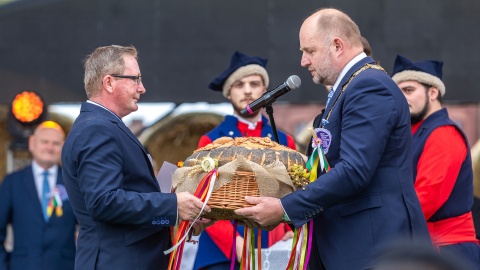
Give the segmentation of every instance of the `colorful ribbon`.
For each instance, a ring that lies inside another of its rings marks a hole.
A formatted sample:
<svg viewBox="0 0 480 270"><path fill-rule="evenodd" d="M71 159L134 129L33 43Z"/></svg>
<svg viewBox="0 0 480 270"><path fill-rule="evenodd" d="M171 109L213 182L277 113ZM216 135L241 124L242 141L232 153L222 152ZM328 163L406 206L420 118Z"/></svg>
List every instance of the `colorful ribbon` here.
<svg viewBox="0 0 480 270"><path fill-rule="evenodd" d="M286 270L306 270L310 259L313 236L313 218L310 221L299 228L294 228L294 235L292 243L292 250ZM262 269L261 250L261 230L258 231L257 246L257 252L255 252L255 238L254 229L245 226L244 235L243 253L240 265L240 269L245 270ZM171 253L169 263L169 270L179 270L180 267L185 240L189 234L194 222L199 218L200 214L189 227L190 221L181 221L176 230L174 240L175 245L163 253L167 254ZM330 167L320 143L313 141L313 150L307 162L306 166L310 174L309 180L312 182L318 178L318 166L320 166L320 171L325 173L330 171ZM208 201L213 190L214 183L219 174L215 169L206 175L201 181L194 194L204 202L201 213ZM233 243L231 257L231 265L230 269L233 270L236 262L236 234L238 222L234 220L234 228Z"/></svg>
<svg viewBox="0 0 480 270"><path fill-rule="evenodd" d="M319 162L319 158L318 149L320 147L315 147L312 152L312 153L307 162L306 167L307 169L310 173L309 179L311 183L312 182L314 181L318 178L317 175L317 170Z"/></svg>
<svg viewBox="0 0 480 270"><path fill-rule="evenodd" d="M174 246L163 252L166 254L170 254L169 263L168 269L173 270L179 270L180 268L183 252L184 245L187 238L191 236L190 232L196 220L198 220L212 193L215 181L218 176L217 169L213 169L204 176L200 182L194 194L197 197L204 202L200 212L193 222L182 220L176 229L175 236L173 240Z"/></svg>
<svg viewBox="0 0 480 270"><path fill-rule="evenodd" d="M47 216L50 218L54 210L57 217L59 217L63 215L63 208L62 210L63 203L59 193L59 191L57 187L56 186L51 194L51 196L49 202L47 206Z"/></svg>
<svg viewBox="0 0 480 270"><path fill-rule="evenodd" d="M234 229L233 238L233 242L231 254L231 264L230 269L233 270L234 270L236 259L236 234L238 225L238 221L236 219L233 224Z"/></svg>
<svg viewBox="0 0 480 270"><path fill-rule="evenodd" d="M313 238L313 218L310 221L299 228L294 228L294 236L292 244L292 252L290 256L288 264L286 268L288 270L306 270L307 268L310 257ZM325 173L330 171L330 167L325 154L321 146L321 142L314 131L310 129L313 138L312 142L313 150L306 164L307 169L310 173L309 182L314 182L318 177L317 173L318 171L318 166L320 166L320 171Z"/></svg>

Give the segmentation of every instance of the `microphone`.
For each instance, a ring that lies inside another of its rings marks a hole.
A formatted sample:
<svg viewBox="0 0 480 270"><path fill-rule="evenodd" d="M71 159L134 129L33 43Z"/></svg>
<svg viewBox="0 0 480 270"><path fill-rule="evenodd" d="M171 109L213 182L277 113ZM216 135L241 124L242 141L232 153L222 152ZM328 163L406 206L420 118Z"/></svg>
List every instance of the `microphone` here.
<svg viewBox="0 0 480 270"><path fill-rule="evenodd" d="M266 92L259 98L248 105L239 113L243 116L249 116L260 109L265 107L273 103L279 97L290 91L290 90L299 88L301 84L301 79L296 75L291 75L287 80L287 81L283 83L274 89Z"/></svg>

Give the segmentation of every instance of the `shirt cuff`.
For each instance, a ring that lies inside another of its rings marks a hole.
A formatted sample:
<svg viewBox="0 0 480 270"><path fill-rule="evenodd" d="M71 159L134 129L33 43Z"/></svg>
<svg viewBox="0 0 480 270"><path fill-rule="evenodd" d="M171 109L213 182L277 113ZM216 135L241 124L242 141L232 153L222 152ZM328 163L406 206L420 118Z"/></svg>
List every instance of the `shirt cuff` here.
<svg viewBox="0 0 480 270"><path fill-rule="evenodd" d="M288 215L285 210L281 201L282 200L279 200L284 214L283 213L282 220L285 222L291 222L290 217L289 219Z"/></svg>

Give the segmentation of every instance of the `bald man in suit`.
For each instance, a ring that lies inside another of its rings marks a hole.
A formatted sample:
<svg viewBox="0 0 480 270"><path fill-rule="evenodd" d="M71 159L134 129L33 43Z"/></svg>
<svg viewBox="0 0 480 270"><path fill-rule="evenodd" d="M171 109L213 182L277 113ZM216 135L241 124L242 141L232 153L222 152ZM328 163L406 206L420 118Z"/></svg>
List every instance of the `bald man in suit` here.
<svg viewBox="0 0 480 270"><path fill-rule="evenodd" d="M328 172L319 172L319 177L312 183L280 199L267 197L247 198L247 202L256 206L236 210L237 214L246 217L248 226L263 228L275 225L282 221L291 222L295 227L299 227L313 219L314 238L309 269L335 269L352 270L371 269L380 251L391 242L400 239L430 242L428 231L412 181L410 118L407 102L395 83L382 68L363 52L360 30L347 14L335 9L321 9L306 19L300 30L301 65L309 70L316 84L333 85L333 90L323 115L318 136L323 139L321 146L331 167Z"/></svg>
<svg viewBox="0 0 480 270"><path fill-rule="evenodd" d="M6 236L6 225L11 223L14 235L13 240L13 251L8 255L2 244L0 248L0 270L63 270L74 269L76 220L63 184L61 169L59 165L61 149L65 138L64 132L59 125L49 120L39 125L29 139L29 149L33 157L32 164L14 173L7 175L0 186L0 242L4 243ZM50 213L47 206L54 197L59 199L62 205L55 208L50 206Z"/></svg>

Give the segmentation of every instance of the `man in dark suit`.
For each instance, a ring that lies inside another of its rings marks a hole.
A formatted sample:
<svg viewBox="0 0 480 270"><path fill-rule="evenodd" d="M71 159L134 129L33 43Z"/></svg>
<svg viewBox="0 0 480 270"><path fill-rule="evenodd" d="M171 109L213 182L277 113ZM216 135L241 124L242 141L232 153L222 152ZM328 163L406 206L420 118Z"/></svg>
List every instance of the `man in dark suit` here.
<svg viewBox="0 0 480 270"><path fill-rule="evenodd" d="M174 226L178 219L193 220L199 215L203 204L200 199L189 193L161 193L153 170L151 158L138 140L120 119L138 109L137 103L141 95L146 91L142 83L140 70L137 60L137 51L133 46L125 47L113 45L95 49L86 59L84 80L88 101L82 104L80 114L73 125L62 150L63 175L67 191L80 226L75 265L75 269L143 269L167 269L168 257L163 252L171 247L170 234L170 226ZM196 223L197 233L203 229L201 221ZM204 211L211 211L207 205Z"/></svg>
<svg viewBox="0 0 480 270"><path fill-rule="evenodd" d="M63 129L56 123L49 120L40 124L29 139L29 149L33 157L32 164L19 171L7 175L0 186L0 244L0 270L63 270L74 269L76 220L63 184L61 169L58 165L60 160L60 155L65 136ZM13 251L8 255L3 245L6 238L6 232L7 224L11 224L13 229ZM54 207L55 199L61 206Z"/></svg>
<svg viewBox="0 0 480 270"><path fill-rule="evenodd" d="M375 259L384 246L399 239L429 241L428 230L413 185L412 177L410 119L408 105L398 88L385 71L363 52L360 32L357 26L346 14L334 9L322 9L305 20L299 34L302 54L301 65L309 69L316 84L333 85L334 92L327 104L321 127L317 132L322 139L321 146L331 167L330 171L321 175L312 183L280 199L264 197L245 199L256 206L240 209L235 212L248 218L248 226L267 227L286 220L298 227L313 219L315 248L311 252L310 269L328 269L357 270L373 268Z"/></svg>

